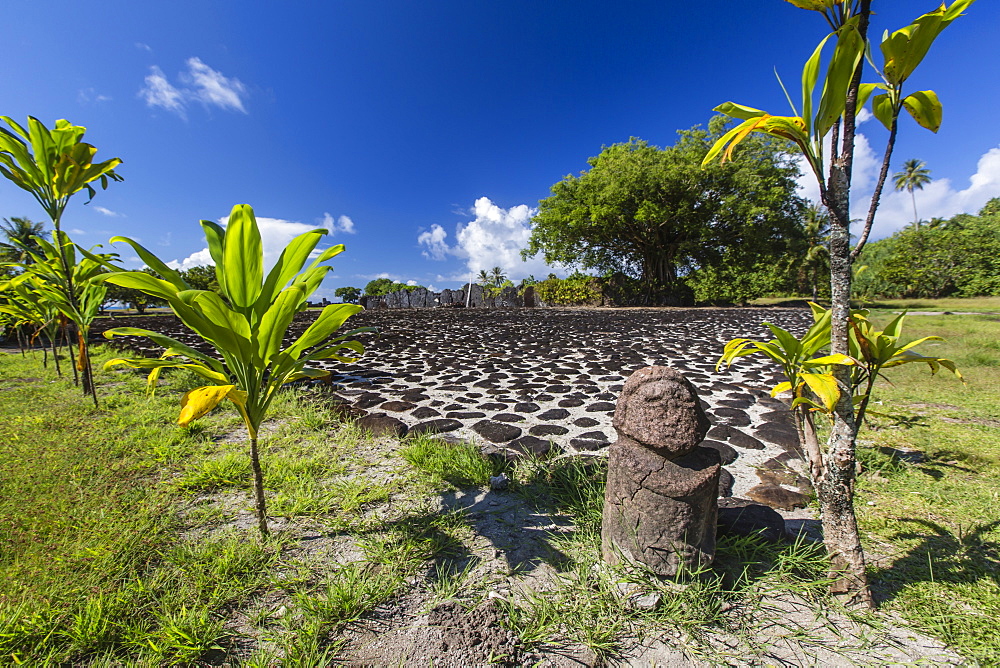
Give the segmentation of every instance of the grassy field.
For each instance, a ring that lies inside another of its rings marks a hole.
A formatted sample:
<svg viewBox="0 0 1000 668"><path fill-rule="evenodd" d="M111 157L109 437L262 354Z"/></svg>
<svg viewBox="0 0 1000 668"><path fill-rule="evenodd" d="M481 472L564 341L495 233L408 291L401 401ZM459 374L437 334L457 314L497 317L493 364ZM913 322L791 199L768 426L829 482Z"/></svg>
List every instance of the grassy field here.
<svg viewBox="0 0 1000 668"><path fill-rule="evenodd" d="M265 433L265 472L275 537L263 543L252 527L249 465L238 418L232 410L219 410L185 430L174 426L180 394L196 382L180 373L169 377L154 397L145 396L143 377L130 372L99 374L102 408L96 411L68 381L15 352L0 358L0 664L187 665L199 661L249 666L325 664L345 649L347 625L377 607L417 592L427 604L454 597L473 605L494 585L474 574L481 551L471 518L427 502L504 470L512 479L512 490L533 508L570 519L574 530L552 541L561 585L545 594L504 601L505 623L525 645L577 643L604 657L620 650L622 638L662 628L676 629L684 645L726 662L703 634L716 627L751 645L760 628L766 594L783 591L823 602L823 555L808 543L771 546L752 541L723 541L715 567L688 589L597 569L603 468L578 464L500 466L480 459L468 448L426 439L375 439L336 421L321 395L287 391L277 404ZM932 350L958 362L968 384L912 366L888 371L894 385L880 384L871 427L863 432L858 507L879 605L984 664L1000 662L1000 333L1000 321L988 316L914 316L906 322L909 337L937 333L949 339ZM632 577L635 592L661 596L656 610L633 610L622 604L621 577Z"/></svg>

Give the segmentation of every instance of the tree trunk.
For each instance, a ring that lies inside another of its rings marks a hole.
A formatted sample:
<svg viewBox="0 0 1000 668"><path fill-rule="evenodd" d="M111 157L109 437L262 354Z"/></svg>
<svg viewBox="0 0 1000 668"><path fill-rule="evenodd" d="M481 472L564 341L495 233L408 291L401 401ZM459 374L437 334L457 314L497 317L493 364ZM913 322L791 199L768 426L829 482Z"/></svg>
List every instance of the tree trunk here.
<svg viewBox="0 0 1000 668"><path fill-rule="evenodd" d="M250 432L250 449L251 461L254 478L254 483L255 503L259 529L261 536L265 539L269 537L269 532L267 523L266 504L264 495L263 478L259 457L258 442L255 429Z"/></svg>

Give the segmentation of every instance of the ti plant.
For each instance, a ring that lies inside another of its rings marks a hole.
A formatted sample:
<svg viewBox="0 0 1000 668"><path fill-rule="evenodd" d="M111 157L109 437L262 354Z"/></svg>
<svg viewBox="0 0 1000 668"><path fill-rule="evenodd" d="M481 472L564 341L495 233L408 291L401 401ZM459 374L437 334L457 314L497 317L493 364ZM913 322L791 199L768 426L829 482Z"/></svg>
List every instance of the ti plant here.
<svg viewBox="0 0 1000 668"><path fill-rule="evenodd" d="M71 246L61 227L62 216L71 198L82 190L86 190L91 199L96 195L95 182L105 190L110 182L123 180L114 170L122 162L118 157L95 163L96 148L82 140L87 128L74 125L65 120L58 120L51 130L34 117L28 117L27 129L5 115L0 117L10 129L0 127L0 174L33 196L50 218L54 227L55 248L58 252L56 271L60 272L60 282L66 285L65 295L69 301L69 316L79 328L83 327L71 312L85 312L88 307L75 302L77 296L73 266L70 256ZM92 384L92 377L88 366L83 375L83 391L93 395L96 404L96 391ZM82 351L86 353L86 342L84 338Z"/></svg>
<svg viewBox="0 0 1000 668"><path fill-rule="evenodd" d="M219 357L208 355L170 337L147 330L125 327L105 331L105 337L144 335L165 349L160 359L111 359L104 367L119 365L148 370L153 384L162 368L189 368L210 383L187 392L182 399L178 423L183 426L206 414L226 398L236 405L248 431L257 517L261 535L268 536L264 486L258 447L259 428L277 391L286 383L301 379L326 377L330 372L306 366L311 362L330 359L351 363L364 351L360 342L348 338L373 328L360 328L332 338L344 322L363 308L352 304L328 305L298 339L286 346L282 343L295 315L307 308L307 301L331 268L322 264L344 250L343 244L322 250L303 272L303 267L326 230L318 229L300 235L289 243L272 269L264 276L261 235L251 206L239 204L233 208L225 228L211 221L201 221L215 266L220 292L192 289L179 274L134 240L116 236L112 241L130 243L144 262L162 278L136 271L112 273L102 277L106 282L144 292L167 303L180 320L213 348Z"/></svg>
<svg viewBox="0 0 1000 668"><path fill-rule="evenodd" d="M829 254L831 319L830 352L848 356L851 351L851 267L868 239L888 172L900 114L904 108L919 125L936 132L941 124L942 108L935 92L927 90L904 95L903 89L939 35L975 1L955 0L923 15L899 30L884 33L878 44L883 63L881 69L875 62L869 31L873 0L787 0L790 4L821 15L830 31L806 61L801 78L801 103L797 107L787 93L793 115L780 117L746 105L726 102L715 109L742 122L718 140L705 156L705 166L721 156L723 163L732 157L734 149L754 131L792 141L798 146L816 178L821 201L830 214ZM874 603L868 585L865 558L854 509L854 480L856 473L856 414L848 391L854 375L851 366L835 363L831 368L838 390L821 483L816 489L830 563L831 593L844 596L846 604L873 607ZM873 115L890 130L881 167L860 235L852 235L851 192L858 113L870 100ZM868 84L863 81L866 60L876 72L879 80ZM821 78L824 46L829 42L836 44ZM829 159L823 154L829 146ZM852 236L858 237L852 249Z"/></svg>
<svg viewBox="0 0 1000 668"><path fill-rule="evenodd" d="M763 342L739 337L728 342L716 368L732 365L736 358L761 353L781 366L787 380L770 389L772 397L789 391L792 396L791 408L795 421L801 447L807 458L813 483L818 487L826 473L822 449L818 440L813 416L818 413L831 418L842 395L832 370L835 365L849 367L851 398L856 411L855 430L863 423L875 383L884 369L912 362L925 362L935 374L942 366L963 379L952 360L918 354L913 348L928 341L940 341L942 337L930 336L906 343L900 343L905 313L896 317L882 330L878 330L869 318L869 310L853 310L850 317L851 334L850 355L822 354L830 348L831 312L811 302L814 323L800 339L771 323L763 323L774 333L775 339Z"/></svg>
<svg viewBox="0 0 1000 668"><path fill-rule="evenodd" d="M88 387L96 407L98 402L88 345L90 328L105 301L106 285L94 279L106 273L114 254L97 254L86 251L74 244L65 233L60 231L53 234L54 243L40 237L34 237L39 250L26 249L33 262L17 264L23 271L9 282L14 285L29 285L35 299L56 309L76 324L78 353L75 362L75 369L82 375L84 386ZM77 261L77 249L83 254Z"/></svg>

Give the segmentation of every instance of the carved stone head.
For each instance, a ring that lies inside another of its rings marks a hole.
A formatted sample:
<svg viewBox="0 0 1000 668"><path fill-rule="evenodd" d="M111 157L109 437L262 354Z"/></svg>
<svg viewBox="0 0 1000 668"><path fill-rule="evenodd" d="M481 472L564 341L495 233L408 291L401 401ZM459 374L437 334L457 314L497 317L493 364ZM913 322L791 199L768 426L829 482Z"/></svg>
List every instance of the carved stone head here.
<svg viewBox="0 0 1000 668"><path fill-rule="evenodd" d="M654 450L668 459L672 459L688 453L703 440L710 426L708 419L701 407L696 389L681 373L668 367L654 366L637 370L625 383L617 404L613 424L621 438L628 438Z"/></svg>

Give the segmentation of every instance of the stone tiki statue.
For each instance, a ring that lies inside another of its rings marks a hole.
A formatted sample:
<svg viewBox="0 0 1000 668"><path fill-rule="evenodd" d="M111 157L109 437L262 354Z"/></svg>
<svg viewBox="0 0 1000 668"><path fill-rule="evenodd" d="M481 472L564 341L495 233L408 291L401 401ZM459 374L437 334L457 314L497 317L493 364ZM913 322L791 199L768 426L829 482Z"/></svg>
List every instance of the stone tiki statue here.
<svg viewBox="0 0 1000 668"><path fill-rule="evenodd" d="M718 451L699 446L710 426L693 385L679 372L671 368L654 366L638 370L625 383L617 404L613 423L619 438L610 448L608 477L602 525L602 553L605 561L614 565L622 560L644 564L658 575L673 576L683 567L695 569L712 561L715 549L718 489L721 467Z"/></svg>

